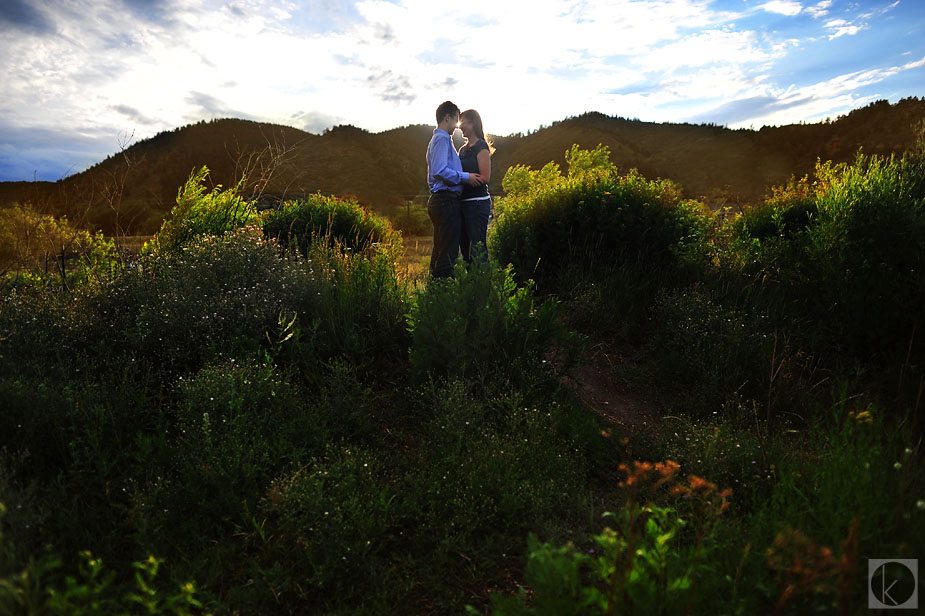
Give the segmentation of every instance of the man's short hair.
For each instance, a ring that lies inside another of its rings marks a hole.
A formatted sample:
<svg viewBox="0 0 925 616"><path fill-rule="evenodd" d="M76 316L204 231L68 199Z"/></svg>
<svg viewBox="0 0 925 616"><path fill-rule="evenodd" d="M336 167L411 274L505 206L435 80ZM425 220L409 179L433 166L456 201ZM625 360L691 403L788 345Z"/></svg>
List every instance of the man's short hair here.
<svg viewBox="0 0 925 616"><path fill-rule="evenodd" d="M457 105L450 101L445 101L439 105L436 111L436 116L437 124L440 124L447 115L459 116L460 111Z"/></svg>

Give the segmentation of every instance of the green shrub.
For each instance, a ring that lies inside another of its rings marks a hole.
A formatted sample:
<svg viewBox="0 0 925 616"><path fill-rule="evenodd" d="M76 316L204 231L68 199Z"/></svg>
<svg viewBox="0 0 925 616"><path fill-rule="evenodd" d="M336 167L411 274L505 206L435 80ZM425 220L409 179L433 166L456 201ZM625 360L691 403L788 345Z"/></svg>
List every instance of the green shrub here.
<svg viewBox="0 0 925 616"><path fill-rule="evenodd" d="M399 207L390 216L390 220L394 228L400 231L406 236L412 236L429 235L432 231L432 223L428 215L425 207L416 203L406 205L408 207Z"/></svg>
<svg viewBox="0 0 925 616"><path fill-rule="evenodd" d="M243 177L236 187L223 190L219 184L210 191L204 186L209 173L208 168L204 166L197 171L193 171L184 185L179 189L176 204L153 239L144 247L143 252L160 251L174 251L195 238L206 236L220 236L227 232L248 226L259 225L260 217L255 207L240 196L239 191L244 182Z"/></svg>
<svg viewBox="0 0 925 616"><path fill-rule="evenodd" d="M309 342L309 346L294 345L287 357L298 363L303 374L311 378L310 363L306 365L304 351L314 349L313 353L325 360L343 357L367 374L402 368L409 340L405 317L410 300L408 283L401 279L390 256L386 254L349 255L322 243L311 244L305 260L293 259L299 266L299 281L290 287L293 298L292 309L298 312L297 328L301 342Z"/></svg>
<svg viewBox="0 0 925 616"><path fill-rule="evenodd" d="M577 266L592 272L624 263L637 263L654 271L663 268L680 271L691 265L702 265L708 257L705 236L711 223L700 205L682 200L679 188L665 180L647 181L634 170L622 177L608 160L609 152L602 146L588 153L574 146L567 154L569 169L567 177L560 175L557 165L549 164L538 172L517 165L507 172L503 185L507 195L497 203L498 217L492 228L489 243L493 257L503 263L511 263L520 276L533 276L544 290L565 268Z"/></svg>
<svg viewBox="0 0 925 616"><path fill-rule="evenodd" d="M195 507L197 521L207 518L227 519L240 505L243 495L258 494L273 477L311 454L323 444L312 433L314 422L298 397L298 393L270 362L247 359L238 361L233 358L205 367L190 378L180 377L175 423L178 433L170 446L175 473L174 482L179 491L173 504L185 516Z"/></svg>
<svg viewBox="0 0 925 616"><path fill-rule="evenodd" d="M521 287L515 283L512 268L499 269L494 262L473 263L468 270L460 261L455 267L453 277L445 280L431 280L426 288L418 294L409 318L412 340L410 360L413 375L419 382L428 376L485 379L494 376L502 366L510 367L524 363L538 363L551 348L560 329L556 325L556 302L551 299L536 305L531 282Z"/></svg>
<svg viewBox="0 0 925 616"><path fill-rule="evenodd" d="M869 358L888 351L894 355L907 350L912 339L918 352L923 348L912 332L922 331L925 304L925 156L918 152L909 152L901 157L858 156L852 164L817 163L814 182L805 179L778 190L765 207L748 213L736 221L733 244L741 269L752 282L754 302L777 307L793 322L802 324L804 337L818 339L818 343L846 350L856 358Z"/></svg>
<svg viewBox="0 0 925 616"><path fill-rule="evenodd" d="M298 272L279 260L274 246L267 244L251 230L242 229L220 236L204 236L173 251L159 250L148 255L139 265L87 297L83 309L78 334L87 337L85 346L95 350L104 347L154 366L157 372L176 375L196 371L216 355L235 356L255 351L266 339L267 332L276 330L279 316L285 307L292 306Z"/></svg>
<svg viewBox="0 0 925 616"><path fill-rule="evenodd" d="M848 534L854 515L860 518L862 553L871 553L894 550L904 552L920 550L925 526L925 512L913 510L914 502L921 498L922 475L918 448L909 430L910 415L898 419L869 399L849 396L844 389L833 388L834 404L825 412L820 412L804 432L805 445L778 463L778 477L773 494L766 503L761 522L775 531L787 526L801 530L826 545L833 546ZM846 502L852 502L850 509L842 505Z"/></svg>
<svg viewBox="0 0 925 616"><path fill-rule="evenodd" d="M32 559L23 570L11 573L0 572L0 612L7 614L39 614L53 616L89 616L100 614L145 613L153 616L158 615L190 616L203 613L202 604L196 597L196 588L192 582L180 584L169 590L164 589L162 580L156 579L163 560L153 556L134 563L134 586L116 583L116 573L105 569L102 559L93 556L91 551L81 551L76 575L61 575L57 571L62 565L61 560L53 556L45 556L37 560ZM4 506L0 502L0 518L4 512Z"/></svg>
<svg viewBox="0 0 925 616"><path fill-rule="evenodd" d="M124 264L112 238L105 238L100 232L94 233L75 227L64 217L57 218L47 215L41 215L30 206L17 204L13 207L0 209L0 293L6 294L10 289L20 287L46 287L68 290L76 286L100 282L113 276Z"/></svg>
<svg viewBox="0 0 925 616"><path fill-rule="evenodd" d="M588 466L583 452L577 452L568 432L558 424L564 412L560 404L554 401L542 406L527 406L530 402L512 392L487 404L475 398L458 383L434 391L440 398L431 400L434 416L427 424L427 442L420 467L423 472L416 480L422 483L409 492L419 494L427 509L422 524L434 525L430 531L446 547L470 546L474 549L513 537L523 537L521 533L576 511L583 498L581 490Z"/></svg>
<svg viewBox="0 0 925 616"><path fill-rule="evenodd" d="M763 415L759 418L755 408L740 407L733 401L706 417L667 416L655 443L648 444L645 450L656 456L677 461L685 472L716 479L719 484L730 487L736 493L737 513L747 513L768 498L778 478L777 465L788 453L791 445L798 445L800 433L794 430L787 431L779 421L774 426L774 438L766 438L767 427ZM766 428L759 431L760 425Z"/></svg>
<svg viewBox="0 0 925 616"><path fill-rule="evenodd" d="M374 252L388 256L394 263L401 256L400 235L393 231L387 220L371 213L355 201L316 194L305 200L284 202L279 209L269 212L263 224L263 231L266 236L277 240L282 247L295 246L303 255L308 253L310 245L318 238L324 238L324 243L355 253Z"/></svg>

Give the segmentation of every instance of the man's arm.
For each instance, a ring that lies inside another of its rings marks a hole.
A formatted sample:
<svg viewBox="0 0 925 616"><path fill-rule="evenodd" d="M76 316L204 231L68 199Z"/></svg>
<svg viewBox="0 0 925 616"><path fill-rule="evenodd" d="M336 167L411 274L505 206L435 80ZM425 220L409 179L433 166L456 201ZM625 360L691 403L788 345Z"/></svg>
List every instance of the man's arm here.
<svg viewBox="0 0 925 616"><path fill-rule="evenodd" d="M431 170L434 177L438 178L447 184L452 185L460 184L469 181L469 173L452 168L449 163L451 153L455 156L455 152L452 148L452 142L448 139L437 139L428 153L428 165Z"/></svg>

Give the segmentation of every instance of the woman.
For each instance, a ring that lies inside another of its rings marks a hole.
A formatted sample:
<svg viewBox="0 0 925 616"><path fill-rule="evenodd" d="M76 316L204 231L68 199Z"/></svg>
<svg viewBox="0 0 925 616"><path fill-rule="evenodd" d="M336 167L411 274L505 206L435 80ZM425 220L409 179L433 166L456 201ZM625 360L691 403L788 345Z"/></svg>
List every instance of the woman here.
<svg viewBox="0 0 925 616"><path fill-rule="evenodd" d="M459 127L466 141L459 151L459 156L463 171L479 175L479 183L464 184L461 199L462 222L460 237L460 252L467 263L471 263L475 255L482 261L487 261L487 226L492 213L492 201L487 187L491 174L491 164L490 157L494 152L493 146L486 140L480 116L473 108L461 113Z"/></svg>

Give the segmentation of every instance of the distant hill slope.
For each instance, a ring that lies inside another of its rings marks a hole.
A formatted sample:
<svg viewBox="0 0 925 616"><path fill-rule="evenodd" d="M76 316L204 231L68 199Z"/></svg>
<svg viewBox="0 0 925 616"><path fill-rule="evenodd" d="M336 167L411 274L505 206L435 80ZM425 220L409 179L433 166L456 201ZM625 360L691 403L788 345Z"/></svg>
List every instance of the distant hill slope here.
<svg viewBox="0 0 925 616"><path fill-rule="evenodd" d="M314 193L350 195L387 215L400 205L426 194L424 151L434 128L418 124L374 134L351 126L338 126L319 136L288 127L234 119L223 119L186 126L144 140L76 175L54 183L0 182L0 206L29 201L91 228L101 228L107 232L152 233L175 201L177 190L193 169L207 164L213 182L229 187L247 170L249 180L244 189L248 194L264 193L280 198ZM852 159L860 147L867 154L899 153L914 145L914 126L925 121L925 100L909 98L893 104L881 100L830 122L736 131L717 126L642 122L592 112L561 121L532 133L494 138L497 151L493 159L492 193L500 194L503 175L510 165L525 164L538 168L552 160L564 165L564 153L574 142L587 149L603 144L610 148L613 161L622 169L636 168L648 178L669 178L680 184L688 197L703 199L713 207L758 204L774 186L811 172L817 158L839 162Z"/></svg>

